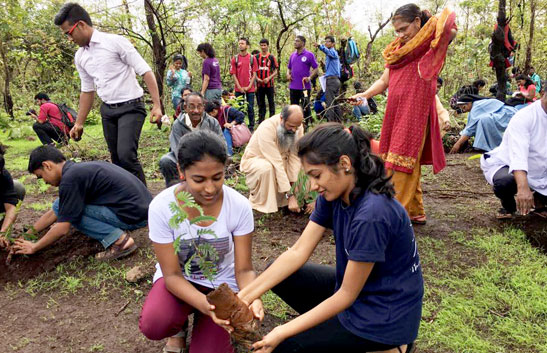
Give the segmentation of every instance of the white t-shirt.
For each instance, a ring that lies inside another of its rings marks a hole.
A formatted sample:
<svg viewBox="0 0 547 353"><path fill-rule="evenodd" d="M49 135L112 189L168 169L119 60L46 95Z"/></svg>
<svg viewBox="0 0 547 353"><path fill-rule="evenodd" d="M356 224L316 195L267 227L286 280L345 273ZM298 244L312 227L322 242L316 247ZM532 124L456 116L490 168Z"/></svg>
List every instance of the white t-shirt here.
<svg viewBox="0 0 547 353"><path fill-rule="evenodd" d="M169 206L172 202L176 202L175 193L176 185L163 191L154 198L149 207L149 237L154 243L165 244L172 243L178 238L182 236L178 255L180 265L182 269L193 251L190 240L198 238L197 231L201 229L209 229L215 231L216 237L208 234L202 235L200 242L208 242L217 250L219 257L217 264L217 275L213 283L216 288L225 281L235 293L239 291L235 276L234 265L234 245L233 236L242 236L254 231L254 223L252 209L249 201L235 190L225 185L223 187L223 203L216 221L208 227L202 227L195 225L190 225L188 219L176 229L172 229L169 225L169 220L173 215ZM183 270L184 277L189 281L211 288L211 283L203 276L196 262L193 261L190 277L186 275ZM154 282L163 276L158 262L154 278Z"/></svg>

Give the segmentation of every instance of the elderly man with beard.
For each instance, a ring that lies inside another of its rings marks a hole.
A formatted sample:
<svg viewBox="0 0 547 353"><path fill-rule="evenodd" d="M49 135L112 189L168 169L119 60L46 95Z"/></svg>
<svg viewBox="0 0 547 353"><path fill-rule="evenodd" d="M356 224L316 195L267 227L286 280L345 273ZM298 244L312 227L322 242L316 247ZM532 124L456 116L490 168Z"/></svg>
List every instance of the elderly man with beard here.
<svg viewBox="0 0 547 353"><path fill-rule="evenodd" d="M300 209L295 196L291 192L291 186L297 179L301 164L297 154L296 143L303 135L303 112L301 107L297 105L290 105L283 108L281 113L270 118L261 123L253 135L245 151L240 164L241 171L246 174L246 183L250 190L249 199L253 208L259 212L268 213L277 212L279 207L288 206L290 211L299 213Z"/></svg>
<svg viewBox="0 0 547 353"><path fill-rule="evenodd" d="M222 130L217 120L206 113L204 107L205 103L202 94L195 92L191 92L183 98L183 110L174 122L169 137L170 147L170 151L161 158L159 162L160 171L164 177L167 188L179 182L179 173L177 167L178 155L178 143L182 136L195 130L199 130L204 129L209 130L218 135L224 140Z"/></svg>

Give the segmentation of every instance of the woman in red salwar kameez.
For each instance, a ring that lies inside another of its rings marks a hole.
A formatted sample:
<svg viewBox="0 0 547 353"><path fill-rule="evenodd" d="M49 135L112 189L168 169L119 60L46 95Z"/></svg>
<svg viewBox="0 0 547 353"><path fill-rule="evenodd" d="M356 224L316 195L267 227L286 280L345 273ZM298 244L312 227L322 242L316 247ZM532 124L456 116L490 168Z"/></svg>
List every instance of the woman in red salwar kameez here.
<svg viewBox="0 0 547 353"><path fill-rule="evenodd" d="M442 68L449 43L456 36L455 13L447 9L437 16L430 16L429 12L420 10L415 4L406 4L395 11L392 21L397 37L382 53L386 62L384 74L366 92L352 96L353 100L359 97L370 98L385 91L389 86L389 91L385 115L381 132L380 145L380 154L384 161L396 190L396 197L406 209L413 223L425 224L426 219L420 182L421 166L425 164L433 165L434 174L440 172L446 165L437 114L435 100L437 77Z"/></svg>

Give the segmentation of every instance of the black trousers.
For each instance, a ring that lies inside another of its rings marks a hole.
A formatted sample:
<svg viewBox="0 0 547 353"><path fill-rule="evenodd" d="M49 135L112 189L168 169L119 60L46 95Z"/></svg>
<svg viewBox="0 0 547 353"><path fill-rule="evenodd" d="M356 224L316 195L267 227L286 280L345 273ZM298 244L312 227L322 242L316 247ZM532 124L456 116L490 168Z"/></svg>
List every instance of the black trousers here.
<svg viewBox="0 0 547 353"><path fill-rule="evenodd" d="M110 106L104 103L101 106L100 110L102 118L103 132L111 157L113 163L121 167L135 175L146 185L144 172L137 155L139 139L146 115L146 111L143 102L134 102L128 104L116 106Z"/></svg>
<svg viewBox="0 0 547 353"><path fill-rule="evenodd" d="M254 106L255 96L255 92L249 92L245 93L239 92L235 92L235 97L245 96L245 99L247 103L247 114L249 122L248 128L252 131L254 131L255 119Z"/></svg>
<svg viewBox="0 0 547 353"><path fill-rule="evenodd" d="M274 87L257 87L257 101L259 109L259 119L258 123L260 124L265 118L266 114L266 97L268 100L269 116L272 117L275 113L274 91Z"/></svg>
<svg viewBox="0 0 547 353"><path fill-rule="evenodd" d="M35 122L33 125L33 129L37 135L43 145L52 144L55 142L62 143L66 142L67 138L63 131L58 127L48 122L43 123Z"/></svg>
<svg viewBox="0 0 547 353"><path fill-rule="evenodd" d="M341 110L336 100L340 94L341 83L338 77L334 76L330 76L326 78L326 89L325 93L326 113L325 112L326 117L329 122L341 122L342 120Z"/></svg>
<svg viewBox="0 0 547 353"><path fill-rule="evenodd" d="M307 104L304 104L304 90L290 89L290 103L293 104L300 105L304 112L304 122L307 126L307 123L312 121L311 108L311 90L307 90L308 94Z"/></svg>
<svg viewBox="0 0 547 353"><path fill-rule="evenodd" d="M516 205L515 196L517 193L517 186L516 181L513 174L509 172L509 167L505 166L496 172L493 178L493 190L495 195L500 199L502 206L507 212L511 213L515 213L517 209ZM535 199L539 200L543 205L547 205L547 196L535 192L534 195Z"/></svg>
<svg viewBox="0 0 547 353"><path fill-rule="evenodd" d="M162 157L159 162L160 171L165 179L166 187L167 188L171 186L180 182L180 179L177 167L177 163L176 163L169 158L167 154Z"/></svg>
<svg viewBox="0 0 547 353"><path fill-rule="evenodd" d="M295 336L291 337L284 341L275 349L273 353L286 353L290 352L309 353L331 353L335 352L354 353L361 353L386 350L398 347L374 342L355 335L343 327L337 317L333 317L325 322ZM300 314L307 312L335 293L335 268L330 266L307 263L304 266L271 290Z"/></svg>

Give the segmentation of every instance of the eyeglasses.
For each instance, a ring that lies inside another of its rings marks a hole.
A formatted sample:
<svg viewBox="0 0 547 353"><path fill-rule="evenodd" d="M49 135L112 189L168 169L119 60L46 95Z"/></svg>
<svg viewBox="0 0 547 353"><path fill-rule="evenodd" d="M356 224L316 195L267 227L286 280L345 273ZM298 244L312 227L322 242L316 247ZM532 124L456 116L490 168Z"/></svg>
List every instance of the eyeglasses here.
<svg viewBox="0 0 547 353"><path fill-rule="evenodd" d="M71 36L73 32L79 23L79 21L77 21L71 28L69 31L65 32L66 37L67 36Z"/></svg>

